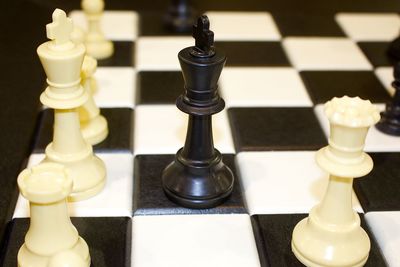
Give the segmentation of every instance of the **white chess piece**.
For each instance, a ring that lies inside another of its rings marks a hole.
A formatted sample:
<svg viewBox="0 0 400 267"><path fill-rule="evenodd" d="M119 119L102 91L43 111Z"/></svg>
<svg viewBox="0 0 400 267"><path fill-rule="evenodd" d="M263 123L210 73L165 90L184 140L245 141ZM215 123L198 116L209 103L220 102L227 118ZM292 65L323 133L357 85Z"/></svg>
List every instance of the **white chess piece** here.
<svg viewBox="0 0 400 267"><path fill-rule="evenodd" d="M341 98L334 98L325 104L325 113L330 121L331 133L329 140L329 145L319 150L316 155L316 160L319 166L330 174L328 187L322 202L313 208L308 217L299 222L294 229L292 239L292 250L297 258L305 265L311 267L329 266L334 267L350 266L354 267L363 266L368 258L370 247L370 241L368 235L360 226L360 216L352 209L352 190L353 178L363 177L373 169L373 162L369 155L363 152L365 141L369 127L376 123L380 117L377 108L370 103L370 101L345 96Z"/></svg>
<svg viewBox="0 0 400 267"><path fill-rule="evenodd" d="M54 128L53 141L46 148L46 155L45 162L54 162L63 164L70 169L74 185L72 194L69 196L69 200L76 201L86 199L99 193L104 188L106 177L106 172L104 162L93 154L93 149L91 145L85 141L80 130L80 125L77 108L81 106L88 101L89 95L83 88L80 82L81 69L85 52L84 44L77 45L71 42L70 37L73 27L72 20L66 17L65 12L57 8L53 14L53 22L46 26L48 38L52 40L40 45L37 50L40 59L47 76L48 87L41 95L40 99L43 104L54 109Z"/></svg>
<svg viewBox="0 0 400 267"><path fill-rule="evenodd" d="M38 267L60 266L90 267L90 261L89 249L86 243L79 235L76 229L73 225L68 214L67 203L66 199L72 190L73 183L68 174L67 170L63 165L54 163L43 163L29 169L22 171L18 178L18 184L21 194L30 202L30 226L25 238L25 242L18 252L18 267L29 267L33 266Z"/></svg>
<svg viewBox="0 0 400 267"><path fill-rule="evenodd" d="M104 11L104 0L83 0L81 4L83 10L87 18L88 22L88 29L87 34L85 40L85 45L87 50L87 54L97 59L102 59L110 57L114 51L113 43L106 39L101 29L101 25L100 21Z"/></svg>
<svg viewBox="0 0 400 267"><path fill-rule="evenodd" d="M85 56L82 68L81 76L82 80L82 84L84 88L87 92L89 96L88 101L84 104L78 109L80 121L80 125L83 137L88 142L93 145L97 144L101 142L107 137L108 133L108 127L107 120L100 114L100 110L97 106L93 98L93 92L97 89L97 85L96 81L93 76L96 70L97 66L97 60L89 56Z"/></svg>

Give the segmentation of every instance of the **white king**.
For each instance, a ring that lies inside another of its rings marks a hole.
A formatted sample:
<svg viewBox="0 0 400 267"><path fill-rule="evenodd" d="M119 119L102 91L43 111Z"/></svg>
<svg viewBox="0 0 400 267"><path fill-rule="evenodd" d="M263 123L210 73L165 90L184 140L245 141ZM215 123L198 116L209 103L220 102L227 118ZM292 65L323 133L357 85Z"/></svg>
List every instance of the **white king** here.
<svg viewBox="0 0 400 267"><path fill-rule="evenodd" d="M292 249L297 258L308 267L327 266L354 266L363 266L368 258L370 247L370 240L366 233L360 226L360 217L352 208L352 191L353 178L363 177L373 169L373 162L370 156L363 151L365 141L369 127L375 124L380 118L377 108L367 100L363 100L358 97L352 98L345 96L341 98L334 98L325 105L325 113L330 123L331 134L329 140L329 145L319 150L316 155L316 161L321 168L330 174L327 190L321 203L314 207L307 218L299 222L293 231L292 244Z"/></svg>
<svg viewBox="0 0 400 267"><path fill-rule="evenodd" d="M85 141L80 130L80 123L77 108L81 106L88 101L88 92L84 90L81 84L81 70L83 61L85 54L85 48L83 44L75 44L70 40L70 36L73 29L73 24L71 19L67 17L64 11L56 9L53 14L53 22L46 26L47 32L47 37L52 40L39 46L37 52L47 76L48 87L41 95L40 99L43 104L54 109L54 129L53 142L47 145L45 162L50 162L61 163L70 169L74 187L69 200L75 201L89 198L101 191L105 184L106 171L104 163L97 157L93 154L93 150L91 145Z"/></svg>

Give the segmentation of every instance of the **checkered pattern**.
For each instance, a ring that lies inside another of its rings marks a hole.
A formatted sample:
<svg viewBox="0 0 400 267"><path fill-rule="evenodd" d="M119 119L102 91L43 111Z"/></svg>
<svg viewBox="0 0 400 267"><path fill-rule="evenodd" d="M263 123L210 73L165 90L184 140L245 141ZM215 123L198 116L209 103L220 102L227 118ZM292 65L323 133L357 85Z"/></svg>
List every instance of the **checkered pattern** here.
<svg viewBox="0 0 400 267"><path fill-rule="evenodd" d="M186 132L187 117L174 106L175 98L182 92L183 84L177 54L183 48L194 44L190 36L172 36L158 29L145 15L123 11L106 11L103 20L103 29L106 36L114 41L115 51L113 58L100 62L96 75L100 87L94 97L110 124L110 137L94 149L107 165L107 184L103 192L90 200L70 204L70 212L78 229L90 246L94 266L128 266L143 267L166 266L301 266L289 250L292 229L324 195L329 176L317 167L314 160L315 152L327 143L329 127L321 105L335 96L350 95L369 99L383 110L385 101L390 101L392 73L391 65L382 51L398 33L400 28L400 17L396 14L339 13L334 16L288 16L263 12L208 12L217 47L227 52L228 60L220 80L220 93L226 102L226 109L213 117L213 132L215 145L224 155L224 160L236 173L236 185L231 199L218 208L207 210L190 210L179 207L167 200L162 191L160 177L162 170L173 158L174 153L183 145ZM399 164L400 138L385 135L372 127L367 139L366 149L375 161L375 169L367 176L355 181L354 208L362 215L363 225L373 241L368 266L399 266L400 228L400 178ZM28 165L37 164L43 157L43 149L51 139L52 111L43 110L34 150ZM11 242L6 253L6 266L15 266L15 254L22 240L28 223L26 219L15 219L10 230ZM27 201L20 197L13 217L28 217ZM85 19L79 10L70 14L77 25L85 28ZM103 238L97 242L95 231Z"/></svg>

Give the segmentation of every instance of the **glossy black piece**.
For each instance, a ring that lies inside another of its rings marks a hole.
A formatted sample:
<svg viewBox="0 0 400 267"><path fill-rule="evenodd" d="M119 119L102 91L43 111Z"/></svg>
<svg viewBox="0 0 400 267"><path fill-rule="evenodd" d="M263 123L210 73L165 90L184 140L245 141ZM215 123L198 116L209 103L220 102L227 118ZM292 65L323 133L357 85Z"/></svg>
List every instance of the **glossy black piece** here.
<svg viewBox="0 0 400 267"><path fill-rule="evenodd" d="M190 33L196 17L194 9L192 6L191 0L172 0L169 7L168 6L167 12L164 17L164 23L166 27L169 31L180 33Z"/></svg>
<svg viewBox="0 0 400 267"><path fill-rule="evenodd" d="M400 37L398 37L392 41L389 45L388 47L387 54L390 58L392 60L396 62L400 61Z"/></svg>
<svg viewBox="0 0 400 267"><path fill-rule="evenodd" d="M234 176L231 170L223 163L221 153L214 148L213 140L211 115L220 112L225 106L223 99L218 96L217 87L218 80L226 60L225 54L214 49L213 33L209 29L209 22L207 16L200 16L197 25L193 27L193 35L196 40L196 46L186 48L180 51L178 55L182 70L185 86L185 92L178 98L176 103L178 108L189 115L189 120L185 144L177 153L174 161L165 168L162 175L163 188L167 197L179 205L190 208L202 209L215 207L225 201L232 193L234 181Z"/></svg>
<svg viewBox="0 0 400 267"><path fill-rule="evenodd" d="M381 120L376 124L376 128L383 132L387 134L396 136L400 136L400 63L397 63L394 68L394 80L392 83L392 87L396 90L391 102L387 103L386 106L385 111L381 112Z"/></svg>
<svg viewBox="0 0 400 267"><path fill-rule="evenodd" d="M206 209L190 209L180 206L169 200L164 192L160 175L167 165L174 161L175 155L156 155L139 155L134 158L134 181L133 188L134 192L132 196L133 204L133 216L148 215L174 215L215 214L248 214L244 204L243 193L238 182L234 183L233 191L229 198L223 203L214 208ZM232 171L235 177L237 173L235 166L235 154L223 154L223 161Z"/></svg>

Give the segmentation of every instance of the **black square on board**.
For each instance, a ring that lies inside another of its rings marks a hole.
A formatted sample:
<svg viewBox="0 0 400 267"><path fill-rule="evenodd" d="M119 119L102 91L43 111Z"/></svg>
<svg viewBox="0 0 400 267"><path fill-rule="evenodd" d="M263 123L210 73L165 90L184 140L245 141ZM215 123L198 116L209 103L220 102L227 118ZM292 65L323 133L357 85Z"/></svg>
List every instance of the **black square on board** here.
<svg viewBox="0 0 400 267"><path fill-rule="evenodd" d="M98 60L98 66L103 67L132 67L134 66L135 58L135 52L134 54L135 48L135 43L130 41L114 41L114 52L112 56L108 58L104 59Z"/></svg>
<svg viewBox="0 0 400 267"><path fill-rule="evenodd" d="M291 247L292 233L294 228L299 221L308 216L307 214L274 214L270 215L255 215L251 217L253 229L262 267L279 267L283 266L292 267L301 267L305 266L299 262L292 252ZM371 241L371 248L368 260L365 266L368 267L385 267L387 266L377 244L365 222L363 215L361 213L360 217L361 221L361 225L368 234Z"/></svg>
<svg viewBox="0 0 400 267"><path fill-rule="evenodd" d="M139 17L139 36L191 36L191 32L187 33L178 33L170 31L165 25L163 19L166 13L165 14L166 9L165 10L156 12L152 11L144 11L140 12Z"/></svg>
<svg viewBox="0 0 400 267"><path fill-rule="evenodd" d="M149 72L138 72L138 85L137 94L136 98L137 104L175 104L176 100L184 91L184 83L182 73L177 71L153 71Z"/></svg>
<svg viewBox="0 0 400 267"><path fill-rule="evenodd" d="M376 211L396 211L400 210L400 157L399 153L369 153L373 160L374 164L373 170L366 176L354 180L354 189L362 207L365 212Z"/></svg>
<svg viewBox="0 0 400 267"><path fill-rule="evenodd" d="M244 66L290 66L289 62L280 42L271 42L257 41L251 42L217 41L215 44L216 48L226 53L227 59L226 66L233 66L237 67Z"/></svg>
<svg viewBox="0 0 400 267"><path fill-rule="evenodd" d="M93 148L95 152L120 151L133 151L133 110L129 108L101 108L101 113L106 119L108 123L108 128L109 132L107 138L102 142L94 146ZM44 153L46 146L52 141L53 137L54 111L53 109L46 109L42 111L41 110L37 135L34 146L34 153Z"/></svg>
<svg viewBox="0 0 400 267"><path fill-rule="evenodd" d="M107 267L112 266L131 267L131 253L132 223L130 218L126 217L96 217L88 218L77 217L71 218L72 222L77 229L80 236L88 243L91 259L91 267ZM9 223L9 229L8 238L6 244L3 262L3 267L17 266L17 254L19 249L24 242L24 238L29 226L29 219L25 218L15 219Z"/></svg>
<svg viewBox="0 0 400 267"><path fill-rule="evenodd" d="M324 133L314 113L312 108L285 108L232 108L228 110L230 123L234 140L236 151L245 151L296 150L316 150L326 145L327 143Z"/></svg>
<svg viewBox="0 0 400 267"><path fill-rule="evenodd" d="M334 14L332 13L320 15L315 14L311 15L303 13L297 13L291 12L289 13L282 12L278 13L273 13L273 16L278 27L283 37L291 36L324 37L345 37L344 33L336 22L334 18Z"/></svg>
<svg viewBox="0 0 400 267"><path fill-rule="evenodd" d="M387 49L390 43L386 42L357 42L358 45L371 63L374 67L387 66L393 66L395 62L391 60L390 59L387 55Z"/></svg>
<svg viewBox="0 0 400 267"><path fill-rule="evenodd" d="M134 197L133 201L134 205L133 211L135 216L142 215L186 214L221 214L242 213L246 213L238 178L235 167L233 155L223 154L223 162L233 171L235 178L235 182L232 194L226 202L215 208L209 209L189 209L181 207L170 201L165 195L163 191L161 179L162 172L167 165L174 160L175 155L139 155L135 157L134 174L135 172L134 189Z"/></svg>
<svg viewBox="0 0 400 267"><path fill-rule="evenodd" d="M311 98L314 104L319 104L324 103L330 100L334 97L341 97L345 95L352 97L358 96L363 99L367 99L374 103L386 103L391 99L387 91L372 71L302 71L300 74Z"/></svg>

